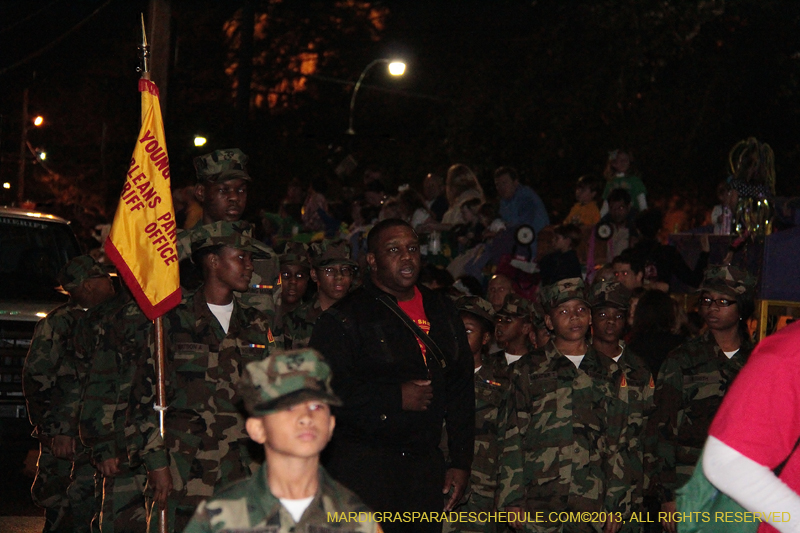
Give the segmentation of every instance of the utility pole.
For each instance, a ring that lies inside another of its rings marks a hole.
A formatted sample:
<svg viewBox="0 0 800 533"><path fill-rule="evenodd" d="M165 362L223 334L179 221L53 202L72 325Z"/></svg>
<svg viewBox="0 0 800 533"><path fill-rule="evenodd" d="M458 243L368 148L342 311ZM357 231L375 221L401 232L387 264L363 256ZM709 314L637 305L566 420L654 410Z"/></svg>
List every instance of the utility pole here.
<svg viewBox="0 0 800 533"><path fill-rule="evenodd" d="M21 206L24 201L25 179L26 152L27 148L27 137L29 126L28 106L29 94L29 89L25 87L23 94L22 121L22 129L20 147L20 154L17 189L17 206Z"/></svg>

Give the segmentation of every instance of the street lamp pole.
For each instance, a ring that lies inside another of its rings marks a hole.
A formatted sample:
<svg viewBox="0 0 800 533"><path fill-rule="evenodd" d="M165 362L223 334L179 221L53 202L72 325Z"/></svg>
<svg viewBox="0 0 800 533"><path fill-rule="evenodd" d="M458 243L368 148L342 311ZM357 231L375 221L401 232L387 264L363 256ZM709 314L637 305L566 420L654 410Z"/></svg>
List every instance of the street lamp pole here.
<svg viewBox="0 0 800 533"><path fill-rule="evenodd" d="M372 60L361 73L356 83L351 97L349 115L349 127L346 133L353 136L355 133L353 126L354 120L354 108L358 92L364 79L369 71L377 64L384 63L391 65L403 65L397 71L390 69L390 73L394 76L398 76L403 74L405 66L403 63L384 58Z"/></svg>
<svg viewBox="0 0 800 533"><path fill-rule="evenodd" d="M25 173L27 142L27 135L29 127L28 104L29 89L25 87L23 94L22 123L22 131L20 147L20 156L17 187L17 205L21 206L24 200Z"/></svg>

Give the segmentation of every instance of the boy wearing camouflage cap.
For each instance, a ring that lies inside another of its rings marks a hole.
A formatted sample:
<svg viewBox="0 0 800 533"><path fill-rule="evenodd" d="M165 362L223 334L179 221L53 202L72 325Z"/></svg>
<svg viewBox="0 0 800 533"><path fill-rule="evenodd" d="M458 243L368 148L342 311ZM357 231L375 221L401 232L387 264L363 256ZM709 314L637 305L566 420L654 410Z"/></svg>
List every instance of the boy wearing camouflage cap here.
<svg viewBox="0 0 800 533"><path fill-rule="evenodd" d="M545 312L543 307L540 302L533 302L530 318L531 324L531 329L529 333L529 341L534 349L542 348L551 340L551 334L545 323Z"/></svg>
<svg viewBox="0 0 800 533"><path fill-rule="evenodd" d="M278 341L280 347L291 348L291 339L287 344L284 335L286 317L303 303L308 288L310 277L310 264L308 258L308 247L305 243L287 241L284 250L279 256L281 289L280 294L280 303L275 320L274 335L283 339Z"/></svg>
<svg viewBox="0 0 800 533"><path fill-rule="evenodd" d="M23 385L30 421L34 428L34 436L41 442L36 476L31 491L34 502L45 509L46 531L86 531L95 511L93 469L89 461L88 451L77 442L78 426L75 414L80 407L81 384L86 372L86 363L75 356L72 336L76 325L87 309L94 308L114 296L114 289L109 276L95 260L86 254L72 259L58 273L57 280L63 290L69 293L71 300L52 311L37 323L23 370ZM71 484L71 472L74 467L75 477Z"/></svg>
<svg viewBox="0 0 800 533"><path fill-rule="evenodd" d="M312 243L309 247L308 253L311 265L310 275L313 281L317 284L318 290L311 300L299 306L285 317L284 322L285 344L287 348L296 349L307 347L314 326L320 315L331 306L348 294L356 274L356 264L350 259L350 244L345 241L324 240L318 243Z"/></svg>
<svg viewBox="0 0 800 533"><path fill-rule="evenodd" d="M495 340L503 352L495 355L505 358L507 365L510 365L518 360L529 351L528 342L528 336L531 330L530 313L533 304L524 297L512 293L505 296L502 307L496 312L495 335Z"/></svg>
<svg viewBox="0 0 800 533"><path fill-rule="evenodd" d="M348 530L369 533L381 532L380 525L370 519L369 510L357 496L331 478L320 464L319 456L331 438L336 423L329 406L342 405L330 387L331 371L319 353L308 349L273 354L268 360L248 363L237 388L249 414L245 427L251 439L264 446L266 460L251 478L230 485L199 505L185 533L214 533L222 531L273 531L277 533ZM347 517L352 513L360 514L360 520L336 521L341 512Z"/></svg>
<svg viewBox="0 0 800 533"><path fill-rule="evenodd" d="M465 327L469 345L473 355L475 370L474 380L475 388L475 433L474 456L470 477L470 488L465 502L453 510L457 512L495 512L495 493L497 489L498 455L497 418L499 408L509 389L509 377L507 364L499 354L492 356L487 353L494 325L495 313L491 303L477 296L461 296L455 303ZM443 532L481 533L496 531L496 522L445 522Z"/></svg>
<svg viewBox="0 0 800 533"><path fill-rule="evenodd" d="M748 359L754 346L745 323L754 311L753 294L756 279L745 271L733 266L711 266L705 271L700 290L699 312L708 328L705 333L686 342L669 353L658 374L655 395L656 410L649 425L656 432L657 448L653 453L657 459L652 481L663 511L675 511L675 490L684 485L692 475L712 421L722 402L725 393ZM675 531L675 522L663 524L668 531Z"/></svg>
<svg viewBox="0 0 800 533"><path fill-rule="evenodd" d="M544 347L524 355L511 369L511 389L501 414L500 434L503 438L498 498L499 506L511 511L530 513L543 512L544 520L552 520L550 512L592 512L597 522L557 522L515 524L536 531L596 531L602 529L607 533L615 533L629 514L632 489L627 455L622 452L626 414L624 406L617 396L617 389L623 375L614 361L598 354L586 341L586 334L591 323L591 315L582 279L568 278L541 289L546 324L553 332L553 339Z"/></svg>
<svg viewBox="0 0 800 533"><path fill-rule="evenodd" d="M654 408L654 398L655 386L652 374L644 361L630 350L621 339L627 320L627 316L631 295L631 291L618 281L601 281L590 287L589 302L592 307L592 345L597 352L616 361L623 371L624 378L619 386L619 397L627 406L626 439L628 443L625 451L635 477L632 481L634 488L632 499L633 511L644 511L643 507L645 483L645 429L647 421ZM642 531L642 524L627 522L622 531ZM646 461L650 462L654 459L648 456Z"/></svg>
<svg viewBox="0 0 800 533"><path fill-rule="evenodd" d="M152 408L156 384L153 349L146 350L131 396L137 400L132 409L131 440L141 448L138 452L148 471L149 496L154 503L151 509L151 528L156 524L159 510L168 504L169 531L182 531L199 502L213 493L214 489L250 475L252 466L246 446L244 420L238 409L239 397L235 389L242 370L248 363L265 359L274 343L271 337L267 317L259 310L242 304L234 293L246 290L253 271L251 255L257 251L250 238L239 232L232 222L218 222L195 234L192 244L194 262L202 266L204 283L197 291L186 295L180 305L165 315L167 404L164 424L167 429L164 439L159 433L158 413Z"/></svg>

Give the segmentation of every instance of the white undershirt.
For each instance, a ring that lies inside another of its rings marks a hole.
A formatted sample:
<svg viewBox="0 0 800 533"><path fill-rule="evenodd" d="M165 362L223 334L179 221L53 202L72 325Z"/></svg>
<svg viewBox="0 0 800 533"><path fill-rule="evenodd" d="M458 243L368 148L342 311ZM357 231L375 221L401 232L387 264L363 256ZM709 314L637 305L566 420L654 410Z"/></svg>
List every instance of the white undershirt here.
<svg viewBox="0 0 800 533"><path fill-rule="evenodd" d="M279 500L284 507L290 514L295 522L298 523L302 517L303 514L312 501L314 496L301 499L289 499L279 498Z"/></svg>
<svg viewBox="0 0 800 533"><path fill-rule="evenodd" d="M233 299L228 305L218 305L209 303L207 304L212 314L216 317L225 333L227 334L228 331L233 308Z"/></svg>
<svg viewBox="0 0 800 533"><path fill-rule="evenodd" d="M585 356L585 354L581 355L563 355L567 358L578 368L582 361Z"/></svg>
<svg viewBox="0 0 800 533"><path fill-rule="evenodd" d="M771 469L754 461L712 436L709 436L704 448L702 468L707 479L714 485L749 511L768 513L775 511L788 513L792 516L800 516L800 496L779 479ZM777 530L786 533L800 531L800 523L791 521L771 523Z"/></svg>
<svg viewBox="0 0 800 533"><path fill-rule="evenodd" d="M727 352L722 352L725 354L728 359L730 359L740 350L738 349L733 351Z"/></svg>
<svg viewBox="0 0 800 533"><path fill-rule="evenodd" d="M521 359L522 355L516 355L505 352L505 358L507 362L507 365L510 365L515 362Z"/></svg>

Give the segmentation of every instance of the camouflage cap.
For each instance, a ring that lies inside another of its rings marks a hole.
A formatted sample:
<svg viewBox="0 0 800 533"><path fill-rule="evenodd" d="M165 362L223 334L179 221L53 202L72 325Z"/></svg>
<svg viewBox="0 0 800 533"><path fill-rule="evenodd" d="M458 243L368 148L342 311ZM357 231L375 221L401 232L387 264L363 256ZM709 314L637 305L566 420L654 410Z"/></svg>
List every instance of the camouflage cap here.
<svg viewBox="0 0 800 533"><path fill-rule="evenodd" d="M336 264L347 264L355 266L355 262L351 260L350 245L347 241L341 240L326 240L321 242L313 243L309 246L308 253L311 264L314 268L319 268Z"/></svg>
<svg viewBox="0 0 800 533"><path fill-rule="evenodd" d="M505 295L502 307L496 312L496 316L524 317L528 317L533 307L532 301L513 293Z"/></svg>
<svg viewBox="0 0 800 533"><path fill-rule="evenodd" d="M308 247L305 243L291 241L286 243L285 248L283 253L279 255L279 259L280 265L293 264L310 268L310 265L308 257Z"/></svg>
<svg viewBox="0 0 800 533"><path fill-rule="evenodd" d="M530 319L533 326L537 329L541 329L546 328L545 317L546 313L541 303L537 301L533 303Z"/></svg>
<svg viewBox="0 0 800 533"><path fill-rule="evenodd" d="M458 311L472 314L484 319L494 324L495 313L492 305L484 299L477 296L467 295L458 298L455 302Z"/></svg>
<svg viewBox="0 0 800 533"><path fill-rule="evenodd" d="M239 178L251 181L252 179L247 172L246 167L249 158L238 148L218 150L211 153L200 156L194 158L194 165L196 172L198 182L206 182L213 183L225 181L232 179Z"/></svg>
<svg viewBox="0 0 800 533"><path fill-rule="evenodd" d="M734 298L738 298L742 296L747 296L752 297L756 282L756 278L746 271L734 266L713 265L708 267L704 273L704 278L699 290L709 290L721 293Z"/></svg>
<svg viewBox="0 0 800 533"><path fill-rule="evenodd" d="M60 270L57 276L57 281L65 291L71 291L79 287L84 280L92 278L105 277L109 275L95 259L88 255L81 255L73 258Z"/></svg>
<svg viewBox="0 0 800 533"><path fill-rule="evenodd" d="M550 285L545 286L540 289L540 300L545 310L549 311L570 300L577 299L589 303L586 294L585 286L581 278L567 278Z"/></svg>
<svg viewBox="0 0 800 533"><path fill-rule="evenodd" d="M592 285L589 291L589 304L593 307L613 307L621 309L625 309L629 308L632 291L617 281L602 281Z"/></svg>
<svg viewBox="0 0 800 533"><path fill-rule="evenodd" d="M244 231L251 226L246 222L237 222L219 221L211 224L203 225L192 230L191 237L191 245L193 254L205 248L220 245L224 245L257 254L261 251L254 246L252 238L243 234Z"/></svg>
<svg viewBox="0 0 800 533"><path fill-rule="evenodd" d="M334 394L330 384L331 378L331 369L316 350L307 348L299 350L280 352L270 355L266 360L248 363L236 388L244 401L245 406L250 416L261 416L273 413L284 408L312 399L317 399L336 406L342 405L341 400Z"/></svg>

